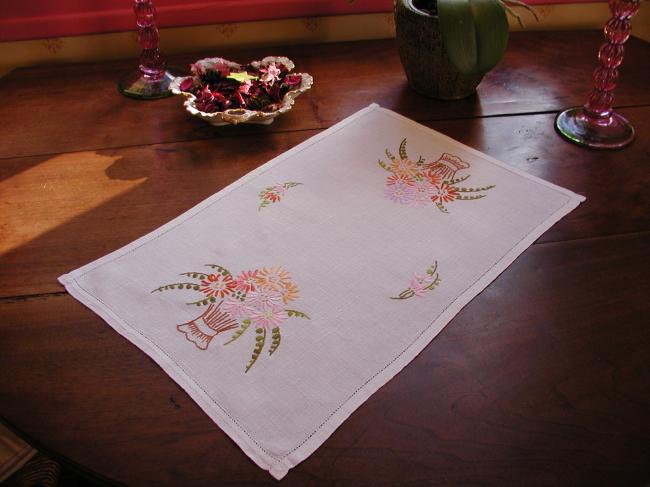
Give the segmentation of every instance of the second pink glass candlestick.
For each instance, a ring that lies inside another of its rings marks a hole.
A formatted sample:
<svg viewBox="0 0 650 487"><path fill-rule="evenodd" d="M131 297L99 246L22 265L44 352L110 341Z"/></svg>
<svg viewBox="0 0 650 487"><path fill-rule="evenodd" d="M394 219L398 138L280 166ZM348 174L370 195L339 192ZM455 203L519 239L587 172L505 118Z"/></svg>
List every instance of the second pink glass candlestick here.
<svg viewBox="0 0 650 487"><path fill-rule="evenodd" d="M140 59L139 70L128 75L119 83L119 91L126 96L141 99L154 99L166 97L172 94L168 87L175 76L165 69L166 65L162 58L159 48L159 34L155 21L156 11L152 0L134 0L134 6L138 35L138 40L142 48Z"/></svg>
<svg viewBox="0 0 650 487"><path fill-rule="evenodd" d="M600 64L593 73L594 86L584 106L571 108L559 114L556 120L556 127L559 133L569 140L580 145L600 149L619 148L628 144L634 139L635 131L631 124L623 117L613 111L613 91L618 80L618 68L622 62L624 49L623 44L629 39L631 28L631 17L639 10L640 0L608 0L612 16L606 24L604 30L606 41L600 48L598 56Z"/></svg>

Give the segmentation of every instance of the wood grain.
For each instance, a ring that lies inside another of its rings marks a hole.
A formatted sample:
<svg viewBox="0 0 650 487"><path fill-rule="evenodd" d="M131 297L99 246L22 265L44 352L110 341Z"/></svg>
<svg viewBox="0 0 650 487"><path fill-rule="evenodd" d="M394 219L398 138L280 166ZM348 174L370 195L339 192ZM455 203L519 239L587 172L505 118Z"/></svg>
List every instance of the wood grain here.
<svg viewBox="0 0 650 487"><path fill-rule="evenodd" d="M289 486L560 485L639 485L650 478L650 424L646 416L650 406L650 353L649 302L650 232L637 235L543 244L530 248L490 286L472 301L410 365L369 399L311 457L292 471L282 484ZM130 485L277 485L267 473L256 467L171 379L141 352L68 295L0 301L0 406L4 416L43 444L108 477Z"/></svg>
<svg viewBox="0 0 650 487"><path fill-rule="evenodd" d="M162 225L261 164L317 133L313 130L168 144L57 155L50 157L6 159L0 165L0 203L6 214L0 223L0 297L62 291L56 277L113 251ZM541 237L541 241L573 239L650 230L650 180L645 162L650 160L650 139L642 136L630 147L621 151L601 152L586 150L563 141L553 131L553 115L535 115L432 122L428 125L513 166L584 195L588 200ZM650 107L621 110L636 126L640 133L650 133Z"/></svg>
<svg viewBox="0 0 650 487"><path fill-rule="evenodd" d="M501 64L487 76L479 87L478 96L455 102L444 102L423 98L408 89L394 40L269 48L197 53L172 59L172 63L183 65L204 56L222 55L243 62L273 53L283 53L295 60L298 69L311 73L315 79L314 89L299 98L294 109L268 127L214 128L186 114L178 97L145 103L120 96L115 86L121 75L135 66L135 61L108 62L88 65L42 67L19 70L0 80L0 91L11 95L11 102L0 104L0 119L7 121L3 129L0 158L47 154L221 137L242 133L267 134L271 132L326 128L372 102L376 102L416 120L433 120L560 110L569 106L583 104L591 85L590 80L602 34L596 31L573 32L535 32L513 33L507 54ZM650 92L644 87L649 71L650 45L637 39L629 39L615 99L618 106L650 104Z"/></svg>

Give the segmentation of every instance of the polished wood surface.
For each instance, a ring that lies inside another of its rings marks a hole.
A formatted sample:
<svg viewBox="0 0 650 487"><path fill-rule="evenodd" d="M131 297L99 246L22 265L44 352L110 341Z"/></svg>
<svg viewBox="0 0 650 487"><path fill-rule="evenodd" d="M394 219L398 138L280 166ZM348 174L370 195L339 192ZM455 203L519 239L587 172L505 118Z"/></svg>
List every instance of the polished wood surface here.
<svg viewBox="0 0 650 487"><path fill-rule="evenodd" d="M478 96L458 102L440 102L422 98L408 90L393 40L277 49L317 79L313 89L297 101L296 107L271 126L214 128L186 116L178 98L143 103L119 97L114 82L133 62L20 70L0 80L5 100L0 109L5 124L0 142L0 416L27 437L103 478L129 485L277 485L268 474L257 467L156 364L63 290L56 277L105 254L154 229L251 170L373 101L419 121L516 167L585 195L588 200L547 232L461 312L415 360L356 411L311 457L288 473L283 486L567 485L641 485L650 482L650 221L650 94L647 85L650 45L634 39L628 45L616 99L620 113L632 121L639 134L633 145L620 151L602 152L583 149L561 140L552 129L555 111L584 102L601 34L597 32L514 33L505 61L480 85ZM219 54L241 61L266 55L270 51L261 49Z"/></svg>

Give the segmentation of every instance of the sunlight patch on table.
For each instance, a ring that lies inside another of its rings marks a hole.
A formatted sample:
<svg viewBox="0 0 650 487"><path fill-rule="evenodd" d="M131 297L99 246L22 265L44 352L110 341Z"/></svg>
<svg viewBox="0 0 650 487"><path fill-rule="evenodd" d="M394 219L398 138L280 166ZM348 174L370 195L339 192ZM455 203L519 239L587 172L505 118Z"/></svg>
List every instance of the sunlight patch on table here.
<svg viewBox="0 0 650 487"><path fill-rule="evenodd" d="M107 174L107 169L120 160L123 156L111 156L90 152L57 155L0 182L0 199L3 203L0 222L0 256L87 212L140 185L146 180L146 176L130 179L112 179Z"/></svg>

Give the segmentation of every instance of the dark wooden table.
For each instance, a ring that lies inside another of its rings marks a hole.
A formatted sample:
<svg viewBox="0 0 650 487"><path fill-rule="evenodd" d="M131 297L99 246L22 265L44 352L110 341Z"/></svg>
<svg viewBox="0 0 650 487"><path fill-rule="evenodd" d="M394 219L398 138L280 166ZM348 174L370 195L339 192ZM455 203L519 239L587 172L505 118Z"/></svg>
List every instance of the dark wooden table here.
<svg viewBox="0 0 650 487"><path fill-rule="evenodd" d="M185 114L178 98L144 103L120 97L115 86L120 74L133 67L134 61L19 70L1 79L0 194L0 413L6 422L40 445L104 478L133 486L276 485L275 481L248 458L153 361L63 291L56 277L122 246L151 231L254 168L373 101L419 121L525 171L585 195L587 201L547 232L486 290L473 300L411 364L367 401L313 455L281 481L285 486L566 485L641 485L650 481L650 94L648 89L650 45L630 39L616 95L617 110L633 122L639 137L629 148L610 152L588 151L561 140L552 129L556 111L584 102L601 37L599 32L513 33L507 57L480 85L478 96L453 103L425 99L408 90L393 40L200 54L175 59L178 64L215 53L243 61L274 53L286 54L315 78L315 88L298 100L294 109L271 126L214 128Z"/></svg>

